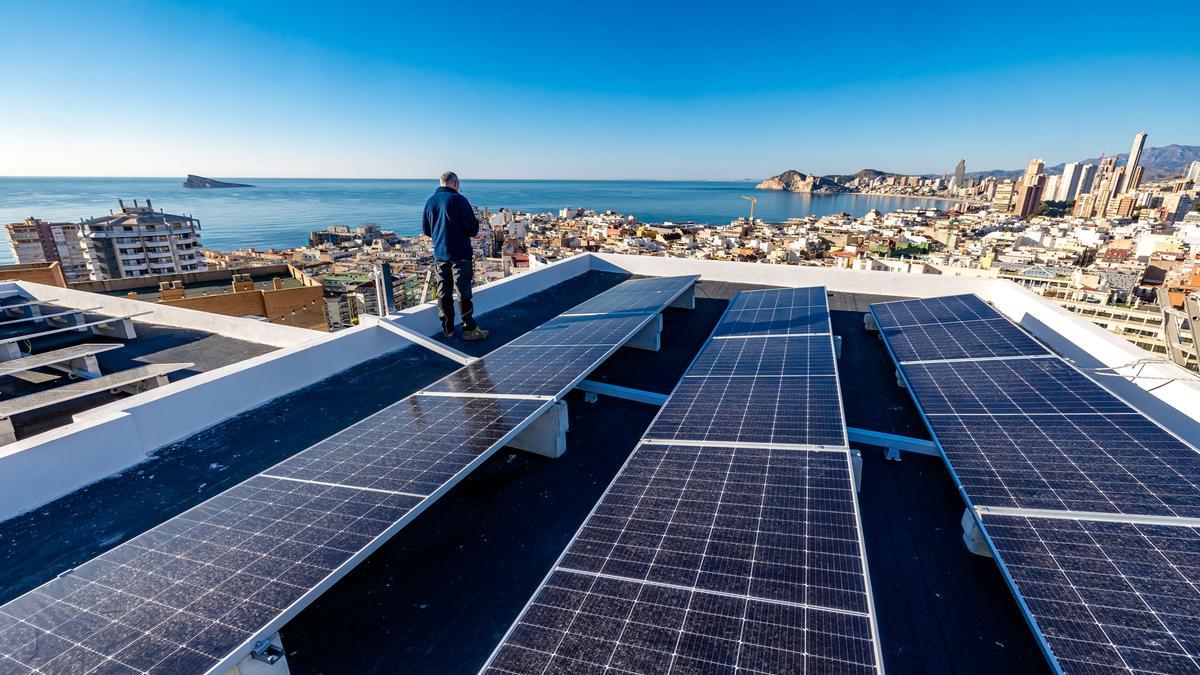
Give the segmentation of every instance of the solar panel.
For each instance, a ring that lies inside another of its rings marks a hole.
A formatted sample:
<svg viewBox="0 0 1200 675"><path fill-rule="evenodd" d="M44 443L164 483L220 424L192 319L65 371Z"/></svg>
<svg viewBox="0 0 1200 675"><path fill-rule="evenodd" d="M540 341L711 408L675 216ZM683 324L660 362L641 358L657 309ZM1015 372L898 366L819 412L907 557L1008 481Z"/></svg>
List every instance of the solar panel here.
<svg viewBox="0 0 1200 675"><path fill-rule="evenodd" d="M159 673L206 672L226 655L244 648L254 634L408 514L422 500L408 496L260 477L248 480L0 608L0 670L7 672L146 672Z"/></svg>
<svg viewBox="0 0 1200 675"><path fill-rule="evenodd" d="M557 397L569 390L608 355L615 348L607 346L562 347L506 345L426 388L424 392L446 392L467 394L526 395Z"/></svg>
<svg viewBox="0 0 1200 675"><path fill-rule="evenodd" d="M485 453L546 405L546 401L510 398L506 399L476 397L460 398L413 395L266 470L264 475L423 496L430 495L456 474Z"/></svg>
<svg viewBox="0 0 1200 675"><path fill-rule="evenodd" d="M688 441L718 444L722 442L838 446L847 444L836 377L814 376L810 377L764 377L742 378L688 377L683 378L646 433L646 438L658 441Z"/></svg>
<svg viewBox="0 0 1200 675"><path fill-rule="evenodd" d="M927 415L953 414L962 415L987 414L991 415L1061 413L1123 413L1132 412L1127 404L1060 359L1019 359L1005 360L906 364L903 369L908 385Z"/></svg>
<svg viewBox="0 0 1200 675"><path fill-rule="evenodd" d="M994 358L1020 356L1045 356L1051 353L1019 328L1004 318L997 319L923 325L880 329L896 360L900 363L954 359Z"/></svg>
<svg viewBox="0 0 1200 675"><path fill-rule="evenodd" d="M652 316L648 314L620 315L589 315L559 317L541 325L510 343L514 346L534 346L538 345L553 346L609 345L616 345L624 342L634 333L649 322Z"/></svg>
<svg viewBox="0 0 1200 675"><path fill-rule="evenodd" d="M995 318L999 316L998 312L972 293L961 295L871 304L871 309L880 327L891 327L948 323Z"/></svg>
<svg viewBox="0 0 1200 675"><path fill-rule="evenodd" d="M810 307L765 307L749 309L730 309L717 327L715 335L723 337L736 337L763 336L785 334L811 334L831 332L829 313L825 307L814 306Z"/></svg>
<svg viewBox="0 0 1200 675"><path fill-rule="evenodd" d="M598 672L659 673L723 672L860 673L877 672L870 620L867 616L771 602L601 576L556 571L551 574L482 672L487 673L587 673Z"/></svg>
<svg viewBox="0 0 1200 675"><path fill-rule="evenodd" d="M821 286L809 287L772 289L757 291L745 291L738 294L730 303L730 308L734 310L742 310L766 308L793 307L809 307L814 306L827 307L827 295L825 287Z"/></svg>
<svg viewBox="0 0 1200 675"><path fill-rule="evenodd" d="M762 339L714 340L701 352L687 373L688 377L727 377L825 375L830 376L835 374L832 344L829 334L809 336L792 336Z"/></svg>
<svg viewBox="0 0 1200 675"><path fill-rule="evenodd" d="M827 333L831 332L829 315L824 287L784 289L740 293L731 303L718 325L714 335L722 337L738 337L776 335Z"/></svg>
<svg viewBox="0 0 1200 675"><path fill-rule="evenodd" d="M563 314L565 316L594 313L605 314L617 312L656 313L675 300L700 277L694 276L664 277L630 279L574 307Z"/></svg>
<svg viewBox="0 0 1200 675"><path fill-rule="evenodd" d="M1191 527L986 515L983 520L996 550L1061 669L1066 672L1107 673L1179 673L1200 671L1200 624L1195 616L1200 605L1200 530Z"/></svg>
<svg viewBox="0 0 1200 675"><path fill-rule="evenodd" d="M868 609L847 453L748 448L642 445L633 454L557 564L562 569L862 613Z"/></svg>
<svg viewBox="0 0 1200 675"><path fill-rule="evenodd" d="M1140 414L1086 415L988 416L959 417L941 415L928 418L932 429L961 485L974 505L1200 517L1200 454Z"/></svg>

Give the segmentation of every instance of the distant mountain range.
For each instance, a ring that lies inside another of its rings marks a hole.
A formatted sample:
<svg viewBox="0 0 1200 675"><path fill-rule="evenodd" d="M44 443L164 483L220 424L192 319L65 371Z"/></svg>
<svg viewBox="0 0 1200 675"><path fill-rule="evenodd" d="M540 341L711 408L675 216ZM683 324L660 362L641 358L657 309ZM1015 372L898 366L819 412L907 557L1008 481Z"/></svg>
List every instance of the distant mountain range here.
<svg viewBox="0 0 1200 675"><path fill-rule="evenodd" d="M1144 151L1140 163L1143 168L1143 180L1165 178L1182 175L1193 161L1200 160L1200 146L1172 144L1168 146L1149 148ZM1024 174L1024 168L1014 170L992 170L966 173L967 178L981 179L988 177L995 177L1001 179L1014 179ZM1048 174L1062 173L1065 163L1045 167ZM1128 160L1128 153L1122 153L1117 155L1119 167ZM1100 158L1080 159L1080 163L1098 164Z"/></svg>

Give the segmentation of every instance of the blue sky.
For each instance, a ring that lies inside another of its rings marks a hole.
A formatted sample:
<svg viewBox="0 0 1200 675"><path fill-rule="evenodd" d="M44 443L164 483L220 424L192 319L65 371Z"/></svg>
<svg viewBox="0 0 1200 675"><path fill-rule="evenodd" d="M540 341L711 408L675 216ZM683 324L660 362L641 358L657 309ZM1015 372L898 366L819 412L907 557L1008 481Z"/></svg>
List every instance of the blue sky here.
<svg viewBox="0 0 1200 675"><path fill-rule="evenodd" d="M1150 145L1200 144L1200 42L1187 32L1200 18L1200 2L1178 2L1141 10L1129 3L1065 2L1017 6L1010 3L820 3L486 2L431 3L87 2L0 0L0 89L0 175L178 176L188 173L226 177L427 177L450 167L474 178L604 178L731 179L769 175L789 168L818 173L850 172L865 167L907 172L949 171L964 156L969 170L1019 167L1035 156L1054 163L1128 149L1134 132L1148 130Z"/></svg>

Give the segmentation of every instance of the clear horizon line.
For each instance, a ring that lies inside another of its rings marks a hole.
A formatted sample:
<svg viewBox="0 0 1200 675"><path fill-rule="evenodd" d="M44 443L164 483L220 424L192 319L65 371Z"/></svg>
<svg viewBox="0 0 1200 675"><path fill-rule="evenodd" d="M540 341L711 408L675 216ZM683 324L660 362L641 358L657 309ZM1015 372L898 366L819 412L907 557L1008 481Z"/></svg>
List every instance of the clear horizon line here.
<svg viewBox="0 0 1200 675"><path fill-rule="evenodd" d="M45 174L0 174L0 179L43 178L101 178L124 179L174 179L185 180L187 175L194 175L215 180L366 180L389 181L438 181L438 177L366 177L344 176L240 176L229 175L217 176L199 174L167 175L121 175L79 174L75 175ZM766 180L747 177L737 178L580 178L562 177L514 178L474 177L466 176L462 178L464 183L475 181L553 181L586 182L758 182Z"/></svg>

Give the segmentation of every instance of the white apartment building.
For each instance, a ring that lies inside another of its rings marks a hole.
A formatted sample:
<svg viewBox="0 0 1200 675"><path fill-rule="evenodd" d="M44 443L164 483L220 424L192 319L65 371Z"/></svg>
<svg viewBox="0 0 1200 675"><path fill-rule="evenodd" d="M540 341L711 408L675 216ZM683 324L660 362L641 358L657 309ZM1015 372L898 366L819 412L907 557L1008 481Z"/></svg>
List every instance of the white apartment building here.
<svg viewBox="0 0 1200 675"><path fill-rule="evenodd" d="M135 200L133 206L127 206L119 199L119 212L81 222L84 250L91 278L95 280L206 271L207 267L201 248L199 221L193 217L167 214L161 210L155 211L149 199L142 207Z"/></svg>

